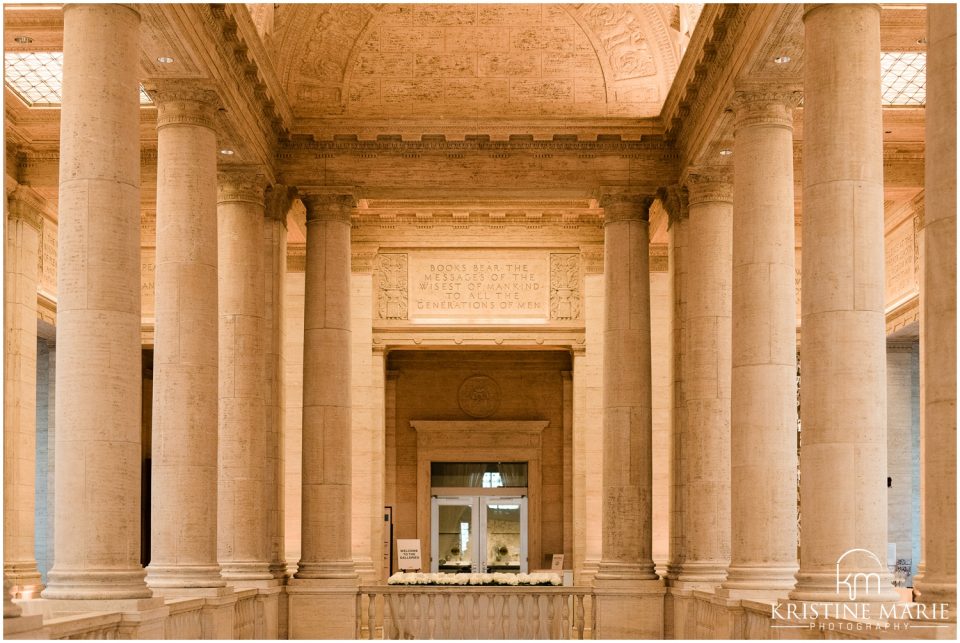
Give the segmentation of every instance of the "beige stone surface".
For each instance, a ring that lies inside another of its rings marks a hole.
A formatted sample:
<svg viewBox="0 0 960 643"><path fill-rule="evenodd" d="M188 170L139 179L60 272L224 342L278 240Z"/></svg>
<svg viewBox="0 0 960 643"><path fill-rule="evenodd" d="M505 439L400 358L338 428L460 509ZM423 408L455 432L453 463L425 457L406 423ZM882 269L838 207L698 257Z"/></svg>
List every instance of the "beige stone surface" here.
<svg viewBox="0 0 960 643"><path fill-rule="evenodd" d="M139 193L138 105L139 13L125 5L73 5L64 9L64 75L61 120L57 326L58 354L56 405L58 416L56 442L56 534L55 563L43 595L52 599L132 599L150 596L139 561L140 535L140 372Z"/></svg>
<svg viewBox="0 0 960 643"><path fill-rule="evenodd" d="M658 578L653 570L652 549L652 410L651 387L649 242L648 213L651 197L611 196L600 202L605 210L605 285L603 418L603 550L596 581L639 581Z"/></svg>
<svg viewBox="0 0 960 643"><path fill-rule="evenodd" d="M797 563L797 446L794 201L792 122L793 93L765 90L743 91L735 97L736 108L732 274L731 403L731 562L722 592L726 596L768 598L784 594L793 587Z"/></svg>
<svg viewBox="0 0 960 643"><path fill-rule="evenodd" d="M151 497L151 558L147 571L150 588L224 587L217 559L218 435L213 429L217 425L218 355L217 265L217 218L216 135L213 129L217 95L199 88L163 88L154 95L158 106L158 171L155 282L155 309Z"/></svg>
<svg viewBox="0 0 960 643"><path fill-rule="evenodd" d="M897 600L883 562L886 550L886 374L885 370L882 127L877 56L880 46L880 13L877 5L814 5L805 12L804 114L803 243L801 369L801 566L791 598L799 600L851 600L850 592L837 592L837 564L844 570L881 573L881 587L857 594L860 601ZM870 551L880 564L861 551L841 560L845 553L854 548Z"/></svg>
<svg viewBox="0 0 960 643"><path fill-rule="evenodd" d="M305 297L304 292L305 281L303 272L288 272L285 279L284 298L284 420L284 442L283 446L284 474L284 554L289 574L295 572L301 553L301 530L302 490L301 483L302 461L302 404L304 316Z"/></svg>
<svg viewBox="0 0 960 643"><path fill-rule="evenodd" d="M928 10L928 101L926 144L928 157L925 180L927 195L926 220L922 234L921 319L921 386L923 494L923 554L917 587L923 602L948 602L953 604L953 620L956 616L956 391L956 47L956 5L933 6Z"/></svg>
<svg viewBox="0 0 960 643"><path fill-rule="evenodd" d="M686 233L686 245L683 251L686 273L683 281L685 338L683 370L683 395L686 413L681 438L681 457L676 474L682 482L682 527L680 531L682 562L678 564L676 579L697 586L713 587L724 579L730 555L730 400L732 276L732 186L721 176L700 173L689 180L689 218L683 223Z"/></svg>
<svg viewBox="0 0 960 643"><path fill-rule="evenodd" d="M671 442L673 411L671 399L671 389L673 380L671 351L665 349L670 346L672 327L672 309L668 271L650 272L651 324L651 346L661 347L651 353L652 411L652 554L658 573L665 573L669 557L670 504L672 467L671 455L672 451Z"/></svg>
<svg viewBox="0 0 960 643"><path fill-rule="evenodd" d="M43 221L37 197L24 187L19 187L5 200L4 279L4 503L4 579L14 586L13 591L17 597L37 594L43 588L34 552L35 536L35 490L37 425L36 421L37 393L37 319L38 254Z"/></svg>
<svg viewBox="0 0 960 643"><path fill-rule="evenodd" d="M262 375L265 367L264 333L265 284L263 266L264 185L256 170L220 172L217 185L219 352L219 423L218 554L223 577L236 585L272 579L265 508L267 448L264 399L267 389Z"/></svg>

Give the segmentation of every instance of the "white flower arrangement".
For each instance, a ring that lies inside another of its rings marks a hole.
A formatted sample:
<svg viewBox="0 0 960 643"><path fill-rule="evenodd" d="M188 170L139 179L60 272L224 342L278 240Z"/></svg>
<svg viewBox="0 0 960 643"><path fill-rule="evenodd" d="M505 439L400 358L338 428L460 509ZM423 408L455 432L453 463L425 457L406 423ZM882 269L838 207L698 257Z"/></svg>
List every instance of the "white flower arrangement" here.
<svg viewBox="0 0 960 643"><path fill-rule="evenodd" d="M397 572L390 577L387 582L392 585L472 586L559 586L563 583L561 577L556 574L539 573L529 574L495 573L414 573Z"/></svg>

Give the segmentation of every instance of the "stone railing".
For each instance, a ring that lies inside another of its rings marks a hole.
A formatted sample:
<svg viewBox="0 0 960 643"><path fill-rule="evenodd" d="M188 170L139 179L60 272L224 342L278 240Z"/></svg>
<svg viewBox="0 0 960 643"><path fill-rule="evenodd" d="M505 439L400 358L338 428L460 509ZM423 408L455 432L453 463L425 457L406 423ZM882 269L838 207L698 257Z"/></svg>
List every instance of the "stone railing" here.
<svg viewBox="0 0 960 643"><path fill-rule="evenodd" d="M169 614L164 624L164 638L168 640L203 639L202 612L205 602L204 598L185 598L183 599L171 599L166 601L166 605L169 609Z"/></svg>
<svg viewBox="0 0 960 643"><path fill-rule="evenodd" d="M73 615L43 620L43 626L49 639L60 640L113 640L121 638L120 633L122 615L117 612L92 612L79 615Z"/></svg>
<svg viewBox="0 0 960 643"><path fill-rule="evenodd" d="M583 639L585 630L591 633L595 628L593 623L587 623L586 614L594 615L592 589L581 587L527 586L362 586L358 595L357 639Z"/></svg>
<svg viewBox="0 0 960 643"><path fill-rule="evenodd" d="M255 638L256 603L257 589L238 590L236 593L237 600L234 609L234 639L245 640L251 640Z"/></svg>

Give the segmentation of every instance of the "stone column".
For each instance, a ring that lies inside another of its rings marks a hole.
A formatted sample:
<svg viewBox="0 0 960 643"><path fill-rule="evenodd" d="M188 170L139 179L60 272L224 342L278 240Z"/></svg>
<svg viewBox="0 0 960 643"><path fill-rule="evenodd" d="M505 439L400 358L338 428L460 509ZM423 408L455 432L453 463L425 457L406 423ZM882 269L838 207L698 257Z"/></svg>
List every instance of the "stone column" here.
<svg viewBox="0 0 960 643"><path fill-rule="evenodd" d="M140 562L141 408L140 273L139 14L134 5L70 4L64 7L64 57L60 139L57 340L59 361L56 374L56 512L55 561L42 596L52 599L134 599L151 597Z"/></svg>
<svg viewBox="0 0 960 643"><path fill-rule="evenodd" d="M927 7L928 27L925 188L926 192L925 226L922 232L923 245L920 293L921 304L922 460L923 515L924 519L922 562L916 585L920 601L927 603L951 603L953 621L956 617L956 499L956 204L956 5L931 5Z"/></svg>
<svg viewBox="0 0 960 643"><path fill-rule="evenodd" d="M649 245L648 212L652 198L627 195L610 195L600 202L605 211L605 315L604 338L603 541L602 558L596 580L649 580L658 578L653 571L651 517L652 510L651 443L651 374L649 288Z"/></svg>
<svg viewBox="0 0 960 643"><path fill-rule="evenodd" d="M267 192L263 234L264 270L264 344L265 366L264 371L266 383L264 396L266 447L267 455L265 474L265 503L267 515L267 533L270 570L275 578L286 578L286 564L284 552L284 466L283 458L284 440L283 428L285 404L283 366L284 290L287 262L287 216L295 191L287 186L274 185Z"/></svg>
<svg viewBox="0 0 960 643"><path fill-rule="evenodd" d="M598 637L606 638L659 638L662 634L662 595L652 558L652 398L651 385L649 243L648 214L652 198L629 195L608 195L600 202L605 212L604 256L605 272L605 303L603 381L602 557L594 582L597 594Z"/></svg>
<svg viewBox="0 0 960 643"><path fill-rule="evenodd" d="M374 505L375 479L378 473L373 451L375 432L372 399L372 324L374 287L373 266L375 251L366 248L352 253L351 302L351 444L352 472L351 507L352 511L351 540L353 561L363 584L377 582L376 564L380 562L372 555L374 542L370 518L382 512L382 502L378 500L379 507Z"/></svg>
<svg viewBox="0 0 960 643"><path fill-rule="evenodd" d="M671 436L669 552L666 577L670 581L675 580L683 560L683 496L685 488L681 474L686 466L683 457L683 445L686 422L686 410L683 392L683 369L686 341L686 284L687 280L686 245L688 218L688 198L686 189L678 185L658 190L658 197L669 216L668 267L672 308L671 321L671 343L672 375L671 402L673 411L671 427Z"/></svg>
<svg viewBox="0 0 960 643"><path fill-rule="evenodd" d="M725 177L694 173L688 180L688 220L684 225L687 234L685 254L687 272L684 284L686 308L685 351L682 367L685 414L678 475L683 485L682 563L677 564L675 579L691 587L714 587L724 580L730 554L730 409L732 250L732 186Z"/></svg>
<svg viewBox="0 0 960 643"><path fill-rule="evenodd" d="M822 4L805 7L802 269L801 410L801 565L791 597L797 600L870 602L897 599L886 564L886 377L885 366L883 161L880 89L880 11L878 5ZM880 574L880 585L842 589L837 583L853 573Z"/></svg>
<svg viewBox="0 0 960 643"><path fill-rule="evenodd" d="M797 448L794 201L792 114L794 92L758 91L737 93L735 100L734 208L733 213L731 425L735 428L730 436L731 475L731 563L722 590L729 597L782 598L794 585L797 566L797 509L796 504Z"/></svg>
<svg viewBox="0 0 960 643"><path fill-rule="evenodd" d="M213 91L179 86L153 93L158 110L157 205L155 284L155 332L153 398L152 522L151 557L147 570L149 587L167 595L177 595L176 589L225 587L217 560L217 433L212 430L218 418L217 394L218 368L216 146L214 120L217 98Z"/></svg>
<svg viewBox="0 0 960 643"><path fill-rule="evenodd" d="M35 485L36 463L37 292L39 239L43 224L42 203L29 187L19 186L10 196L5 225L4 267L4 463L4 549L4 578L10 582L16 597L32 597L43 588L35 553Z"/></svg>
<svg viewBox="0 0 960 643"><path fill-rule="evenodd" d="M351 331L350 281L351 271L350 215L355 199L346 195L310 195L302 197L307 212L307 248L305 281L302 494L302 519L301 558L297 572L289 587L289 638L352 638L355 634L357 572L351 554L351 495L352 491L351 434Z"/></svg>
<svg viewBox="0 0 960 643"><path fill-rule="evenodd" d="M266 387L264 383L264 311L265 305L263 264L264 184L256 169L226 169L219 173L217 194L219 291L219 441L218 554L223 577L238 586L256 586L259 582L273 579L269 563L265 493L266 444L264 400Z"/></svg>

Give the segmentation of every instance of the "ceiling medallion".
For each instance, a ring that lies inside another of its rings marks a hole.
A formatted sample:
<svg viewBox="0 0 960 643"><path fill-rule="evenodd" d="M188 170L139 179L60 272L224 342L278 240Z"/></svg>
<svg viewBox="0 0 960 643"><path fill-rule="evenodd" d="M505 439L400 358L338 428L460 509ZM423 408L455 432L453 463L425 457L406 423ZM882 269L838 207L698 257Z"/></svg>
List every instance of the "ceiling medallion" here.
<svg viewBox="0 0 960 643"><path fill-rule="evenodd" d="M458 394L458 402L462 411L471 417L481 419L489 417L495 413L499 407L500 401L500 389L497 383L490 377L483 375L476 375L467 378L460 386Z"/></svg>

